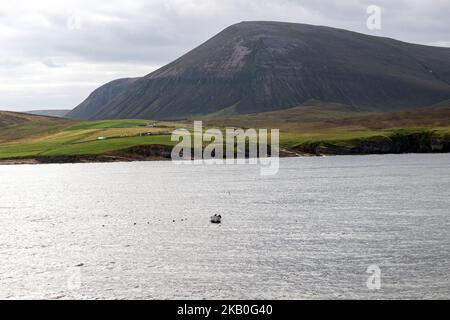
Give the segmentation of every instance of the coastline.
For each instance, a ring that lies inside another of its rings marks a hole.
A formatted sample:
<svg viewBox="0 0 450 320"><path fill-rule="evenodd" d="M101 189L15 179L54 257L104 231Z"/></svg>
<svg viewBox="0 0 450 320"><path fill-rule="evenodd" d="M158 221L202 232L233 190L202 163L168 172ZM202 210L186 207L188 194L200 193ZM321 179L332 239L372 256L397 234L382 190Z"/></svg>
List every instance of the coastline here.
<svg viewBox="0 0 450 320"><path fill-rule="evenodd" d="M46 158L34 158L14 159L0 160L0 166L17 165L31 165L54 164L67 164L90 163L102 163L125 162L148 161L168 161L171 159L154 157L155 158L139 158L112 156L107 156L105 155L96 157L94 156L58 157Z"/></svg>
<svg viewBox="0 0 450 320"><path fill-rule="evenodd" d="M309 157L353 155L413 154L450 153L450 135L441 136L436 134L432 131L420 131L416 132L397 133L388 137L384 136L374 136L367 138L361 138L342 141L328 141L306 142L293 147L286 148L286 147L280 149L279 154L279 158L296 157ZM172 146L163 144L145 144L119 150L98 154L61 155L21 157L0 159L0 165L43 164L88 163L130 162L139 161L170 161L172 158Z"/></svg>
<svg viewBox="0 0 450 320"><path fill-rule="evenodd" d="M66 164L89 163L103 163L126 162L137 162L160 161L171 161L171 151L163 146L156 146L159 148L153 149L148 147L144 148L142 146L139 148L134 148L115 154L93 155L65 156L41 157L21 158L0 160L0 165L28 165L51 164ZM300 154L292 151L282 150L280 153L280 158L299 157L310 157L315 155Z"/></svg>
<svg viewBox="0 0 450 320"><path fill-rule="evenodd" d="M32 158L12 159L0 159L0 166L19 165L33 165L56 164L75 164L98 163L117 163L140 162L167 161L171 161L171 158L166 156L145 156L127 155L129 156L121 155L87 155L83 156L67 156L45 157ZM405 154L446 154L450 152L414 152L392 153L342 153L330 154L332 153L317 154L301 153L285 150L280 152L279 158L298 158L325 157L348 156L386 155Z"/></svg>

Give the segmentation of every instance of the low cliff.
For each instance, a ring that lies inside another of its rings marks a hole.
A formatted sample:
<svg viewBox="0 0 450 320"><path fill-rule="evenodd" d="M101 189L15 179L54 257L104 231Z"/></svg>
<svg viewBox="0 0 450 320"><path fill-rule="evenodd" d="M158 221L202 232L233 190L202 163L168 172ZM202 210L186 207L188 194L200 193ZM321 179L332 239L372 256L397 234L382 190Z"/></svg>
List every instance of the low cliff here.
<svg viewBox="0 0 450 320"><path fill-rule="evenodd" d="M311 155L345 155L368 154L391 154L414 153L446 153L450 152L450 134L443 134L432 131L425 130L413 132L399 130L387 136L375 136L367 138L355 139L339 141L316 141L304 143L299 145L294 148L296 152Z"/></svg>

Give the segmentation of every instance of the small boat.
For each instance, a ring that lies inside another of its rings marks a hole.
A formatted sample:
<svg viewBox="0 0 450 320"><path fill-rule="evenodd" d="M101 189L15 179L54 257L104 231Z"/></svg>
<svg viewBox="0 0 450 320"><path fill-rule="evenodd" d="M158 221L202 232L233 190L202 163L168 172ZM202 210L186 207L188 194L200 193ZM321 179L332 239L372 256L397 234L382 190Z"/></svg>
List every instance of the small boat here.
<svg viewBox="0 0 450 320"><path fill-rule="evenodd" d="M211 223L218 224L220 224L222 220L222 219L221 215L219 215L215 214L215 215L211 217Z"/></svg>

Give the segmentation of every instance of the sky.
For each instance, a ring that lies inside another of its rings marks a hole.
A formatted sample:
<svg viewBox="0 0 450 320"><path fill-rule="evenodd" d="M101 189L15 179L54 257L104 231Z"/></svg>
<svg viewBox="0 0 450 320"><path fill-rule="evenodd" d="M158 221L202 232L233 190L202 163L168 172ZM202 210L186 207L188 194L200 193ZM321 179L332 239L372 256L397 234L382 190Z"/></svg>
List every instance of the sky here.
<svg viewBox="0 0 450 320"><path fill-rule="evenodd" d="M143 76L172 61L205 41L230 25L243 21L262 20L281 21L331 26L379 36L385 36L413 43L450 47L450 0L241 0L22 0L0 0L0 110L23 111L45 109L72 109L80 103L96 88L114 79L129 77ZM368 14L367 9L371 4L381 8L381 29L369 29L367 25Z"/></svg>

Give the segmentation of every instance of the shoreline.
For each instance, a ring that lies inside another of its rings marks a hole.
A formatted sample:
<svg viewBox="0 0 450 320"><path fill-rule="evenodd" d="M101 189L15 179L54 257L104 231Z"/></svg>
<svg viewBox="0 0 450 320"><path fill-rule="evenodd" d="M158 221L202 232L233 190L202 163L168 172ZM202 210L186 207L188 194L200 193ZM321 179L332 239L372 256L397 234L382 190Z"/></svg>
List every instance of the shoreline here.
<svg viewBox="0 0 450 320"><path fill-rule="evenodd" d="M57 164L76 164L99 163L120 163L143 162L172 161L170 157L154 156L149 157L135 156L103 155L99 155L97 156L71 156L30 158L16 159L0 159L0 166L21 165L34 165ZM295 152L284 151L286 152L280 152L279 158L312 158L327 157L350 156L388 155L426 154L447 154L450 152L422 152L388 153L384 153L338 154L302 154Z"/></svg>
<svg viewBox="0 0 450 320"><path fill-rule="evenodd" d="M14 159L10 159L0 160L0 165L30 165L53 164L72 164L95 163L109 163L124 162L122 163L131 162L136 162L140 161L144 162L151 161L170 161L170 158L160 157L150 157L146 158L140 157L127 157L121 156L102 155L98 156L68 156L45 158L34 158Z"/></svg>
<svg viewBox="0 0 450 320"><path fill-rule="evenodd" d="M15 159L0 159L0 166L5 165L29 165L52 164L70 164L93 163L114 163L141 162L164 161L171 161L170 153L169 156L165 155L141 156L143 155L115 155L81 156L64 156L46 157ZM313 155L303 155L296 153L285 152L287 153L280 154L280 158L309 157L317 157Z"/></svg>
<svg viewBox="0 0 450 320"><path fill-rule="evenodd" d="M279 158L296 157L310 157L356 155L412 154L450 153L450 133L439 133L434 130L421 130L400 130L389 135L375 135L367 137L339 140L317 140L305 141L296 145L290 144L280 144ZM19 165L50 164L79 163L102 163L148 161L171 161L173 146L164 142L141 144L121 149L106 151L93 148L69 150L60 150L61 154L51 155L52 149L34 153L30 151L27 155L20 151L20 144L15 152L9 152L6 158L0 160L0 165ZM250 156L246 146L246 157ZM72 152L75 154L64 154L64 152Z"/></svg>

